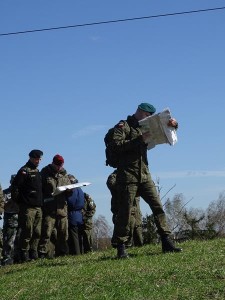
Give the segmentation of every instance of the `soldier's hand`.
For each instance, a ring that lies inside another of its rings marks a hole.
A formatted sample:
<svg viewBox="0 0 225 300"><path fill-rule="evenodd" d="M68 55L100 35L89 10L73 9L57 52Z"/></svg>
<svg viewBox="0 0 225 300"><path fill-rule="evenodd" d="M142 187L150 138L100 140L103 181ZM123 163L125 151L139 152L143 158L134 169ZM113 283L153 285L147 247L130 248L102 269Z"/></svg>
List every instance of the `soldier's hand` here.
<svg viewBox="0 0 225 300"><path fill-rule="evenodd" d="M178 122L175 120L177 119L171 118L168 123L167 125L176 129L178 128Z"/></svg>

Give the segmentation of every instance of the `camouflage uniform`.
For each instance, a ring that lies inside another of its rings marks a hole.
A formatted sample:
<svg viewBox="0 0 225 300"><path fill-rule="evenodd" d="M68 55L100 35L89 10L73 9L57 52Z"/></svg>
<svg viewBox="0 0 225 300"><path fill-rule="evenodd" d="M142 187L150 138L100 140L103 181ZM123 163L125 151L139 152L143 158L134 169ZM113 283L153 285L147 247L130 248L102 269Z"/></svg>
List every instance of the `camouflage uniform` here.
<svg viewBox="0 0 225 300"><path fill-rule="evenodd" d="M117 170L117 189L119 197L119 206L118 213L114 229L118 244L122 245L129 239L130 227L131 209L134 205L135 198L138 193L149 205L154 215L156 226L160 235L168 235L170 231L167 225L166 218L162 205L148 169L147 150L147 145L143 142L142 135L139 124L134 115L129 117L128 115L127 122L119 122L114 132L112 146L119 156L119 164ZM126 126L130 126L130 130L127 130ZM129 132L128 137L124 132Z"/></svg>
<svg viewBox="0 0 225 300"><path fill-rule="evenodd" d="M21 253L21 261L27 261L31 258L37 259L37 249L41 233L42 211L41 207L42 205L42 186L40 173L36 166L29 160L17 173L15 177L11 186L11 192L12 200L18 204L19 210L18 223L20 229L19 246Z"/></svg>
<svg viewBox="0 0 225 300"><path fill-rule="evenodd" d="M44 201L43 208L43 218L41 239L39 245L39 253L41 257L46 257L49 250L49 246L50 240L55 227L57 232L56 247L56 255L62 255L67 254L68 250L67 244L68 234L67 204L67 192L63 192L53 197L52 195L58 186L70 185L70 181L66 171L63 167L57 172L53 164L49 164L41 170L42 181L43 189L43 197Z"/></svg>
<svg viewBox="0 0 225 300"><path fill-rule="evenodd" d="M92 233L93 227L93 217L96 211L96 205L92 198L86 193L84 193L84 200L85 198L84 204L84 208L82 212L83 214L83 223L84 221L83 228L83 249L82 249L84 253L87 253L92 251L93 239L93 231Z"/></svg>
<svg viewBox="0 0 225 300"><path fill-rule="evenodd" d="M17 233L18 227L18 216L19 208L17 204L12 200L11 195L11 185L10 187L4 190L3 189L5 205L4 206L4 213L3 234L3 264L12 264L14 261L14 253L16 257L17 255L18 257L18 249L15 249L15 241Z"/></svg>
<svg viewBox="0 0 225 300"><path fill-rule="evenodd" d="M2 218L1 216L4 210L4 198L2 188L0 184L0 218ZM2 255L3 241L2 230L0 227L0 266L1 264Z"/></svg>
<svg viewBox="0 0 225 300"><path fill-rule="evenodd" d="M126 242L127 247L128 246L133 246L131 245L139 246L143 245L142 226L142 216L140 208L140 197L135 197L133 207L131 208L130 215L130 224L129 237ZM114 171L114 172L110 174L106 182L107 186L111 193L111 211L113 215L112 218L113 223L115 224L118 213L119 207L119 197L117 189L116 182L117 170ZM115 236L115 233L113 231L113 235L111 241L112 246L115 247L117 246L117 240Z"/></svg>

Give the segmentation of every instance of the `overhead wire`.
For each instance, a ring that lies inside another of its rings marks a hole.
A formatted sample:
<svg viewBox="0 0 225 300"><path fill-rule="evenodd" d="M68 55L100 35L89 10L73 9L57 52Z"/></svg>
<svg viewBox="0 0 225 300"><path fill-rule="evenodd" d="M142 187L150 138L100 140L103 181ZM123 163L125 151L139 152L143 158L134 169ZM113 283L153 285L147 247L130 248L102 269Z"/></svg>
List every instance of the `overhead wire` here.
<svg viewBox="0 0 225 300"><path fill-rule="evenodd" d="M206 12L212 11L223 10L225 9L225 7L216 7L212 8L202 9L186 11L179 12L169 13L154 15L138 17L129 18L112 20L95 22L80 24L71 25L54 27L38 29L20 31L4 33L0 33L0 37L3 36L15 35L33 33L38 32L49 31L66 29L73 28L89 26L100 25L114 23L124 22L140 20L155 18L166 17L180 15L190 14Z"/></svg>

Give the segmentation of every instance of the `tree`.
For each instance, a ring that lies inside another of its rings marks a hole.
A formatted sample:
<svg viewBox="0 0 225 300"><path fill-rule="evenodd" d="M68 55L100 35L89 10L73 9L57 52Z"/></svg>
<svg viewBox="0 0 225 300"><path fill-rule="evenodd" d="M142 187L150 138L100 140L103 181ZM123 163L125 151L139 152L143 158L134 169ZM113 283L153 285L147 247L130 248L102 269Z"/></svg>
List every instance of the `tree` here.
<svg viewBox="0 0 225 300"><path fill-rule="evenodd" d="M146 215L142 220L143 234L143 238L144 244L157 243L158 239L157 228L154 221L154 217L153 214L149 215L146 214Z"/></svg>
<svg viewBox="0 0 225 300"><path fill-rule="evenodd" d="M181 231L187 229L187 223L184 216L185 207L192 199L188 201L185 201L185 196L181 193L177 194L176 193L171 201L169 197L164 205L165 212L167 217L168 224L173 234Z"/></svg>
<svg viewBox="0 0 225 300"><path fill-rule="evenodd" d="M111 243L112 229L109 225L106 219L103 215L99 215L97 219L95 218L94 217L93 226L93 246L95 250L103 250L108 248L111 247Z"/></svg>
<svg viewBox="0 0 225 300"><path fill-rule="evenodd" d="M216 201L212 201L209 205L207 211L207 222L206 226L210 229L212 229L216 231L218 236L224 237L225 235L225 191L221 192L223 193L220 193L219 197Z"/></svg>

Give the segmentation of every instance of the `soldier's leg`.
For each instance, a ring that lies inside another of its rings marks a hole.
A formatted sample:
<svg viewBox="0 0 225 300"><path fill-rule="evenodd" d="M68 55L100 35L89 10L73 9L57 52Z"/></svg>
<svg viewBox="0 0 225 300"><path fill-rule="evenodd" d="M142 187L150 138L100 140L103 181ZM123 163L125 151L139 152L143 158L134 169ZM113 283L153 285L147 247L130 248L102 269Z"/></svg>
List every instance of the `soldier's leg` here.
<svg viewBox="0 0 225 300"><path fill-rule="evenodd" d="M131 209L133 206L135 197L136 197L138 185L136 184L130 184L126 185L121 183L117 185L119 198L118 205L118 213L114 228L115 237L116 237L118 245L117 250L117 254L118 258L125 258L129 255L125 252L125 243L128 241L130 232L130 225Z"/></svg>
<svg viewBox="0 0 225 300"><path fill-rule="evenodd" d="M78 225L74 225L70 224L68 228L68 241L69 253L73 255L79 255L81 254L80 249L79 236L78 229Z"/></svg>
<svg viewBox="0 0 225 300"><path fill-rule="evenodd" d="M55 217L48 215L44 215L42 221L42 225L41 236L38 248L39 256L40 258L44 258L47 257L49 243L53 230L55 226L56 221Z"/></svg>
<svg viewBox="0 0 225 300"><path fill-rule="evenodd" d="M42 209L39 207L34 209L36 210L35 218L33 226L33 232L30 244L30 258L33 259L38 259L38 246L40 239L41 235L42 217Z"/></svg>
<svg viewBox="0 0 225 300"><path fill-rule="evenodd" d="M65 217L57 216L56 229L57 227L57 238L56 251L56 255L58 256L62 256L68 254L68 247L67 243L68 237L68 221L67 217Z"/></svg>
<svg viewBox="0 0 225 300"><path fill-rule="evenodd" d="M180 248L175 247L170 237L170 233L171 233L166 220L166 216L162 205L154 184L152 180L150 180L146 182L141 184L138 191L140 196L148 203L153 213L156 226L157 226L158 232L161 238L162 242L162 248L163 252L179 252L183 250Z"/></svg>
<svg viewBox="0 0 225 300"><path fill-rule="evenodd" d="M4 214L3 233L3 264L11 264L13 263L14 245L16 235L18 224L18 215L13 213L6 213Z"/></svg>
<svg viewBox="0 0 225 300"><path fill-rule="evenodd" d="M136 225L134 229L133 238L133 242L134 246L139 246L137 247L143 246L143 237L142 226L140 225Z"/></svg>
<svg viewBox="0 0 225 300"><path fill-rule="evenodd" d="M92 229L84 229L83 234L83 245L84 253L92 252Z"/></svg>
<svg viewBox="0 0 225 300"><path fill-rule="evenodd" d="M21 230L20 237L20 241L19 241L21 253L21 258L23 262L29 261L29 255L30 243L32 236L33 232L33 228L36 212L34 208L26 207L27 206L22 206L21 208L20 206L19 217L19 222Z"/></svg>

